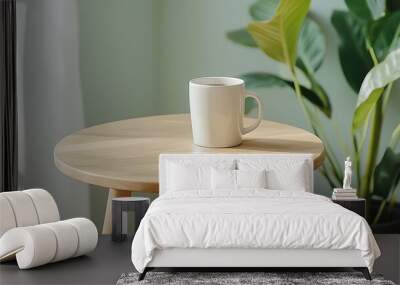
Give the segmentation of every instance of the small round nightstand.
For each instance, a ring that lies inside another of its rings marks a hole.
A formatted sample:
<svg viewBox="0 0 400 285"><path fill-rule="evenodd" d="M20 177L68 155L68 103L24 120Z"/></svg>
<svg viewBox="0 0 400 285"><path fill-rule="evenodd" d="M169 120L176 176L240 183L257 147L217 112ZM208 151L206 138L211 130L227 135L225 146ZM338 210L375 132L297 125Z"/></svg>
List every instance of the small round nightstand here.
<svg viewBox="0 0 400 285"><path fill-rule="evenodd" d="M112 198L112 241L122 241L126 239L127 233L127 212L132 210L135 214L135 233L138 228L141 220L144 216L150 204L150 199L143 197L121 197L117 198Z"/></svg>

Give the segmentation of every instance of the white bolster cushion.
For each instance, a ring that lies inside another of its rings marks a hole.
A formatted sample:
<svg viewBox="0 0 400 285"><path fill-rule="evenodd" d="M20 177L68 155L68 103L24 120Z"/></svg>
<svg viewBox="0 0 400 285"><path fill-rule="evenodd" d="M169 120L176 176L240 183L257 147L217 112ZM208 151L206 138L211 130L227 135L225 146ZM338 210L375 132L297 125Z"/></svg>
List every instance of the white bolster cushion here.
<svg viewBox="0 0 400 285"><path fill-rule="evenodd" d="M98 234L97 229L93 222L85 218L72 218L74 219L65 220L65 222L70 224L75 227L78 234L78 247L74 255L74 257L82 255L87 253L95 249L98 241Z"/></svg>
<svg viewBox="0 0 400 285"><path fill-rule="evenodd" d="M58 221L60 218L58 209L56 203L50 193L42 189L28 189L30 190L5 192L0 193L0 237L8 230L15 227L22 227Z"/></svg>
<svg viewBox="0 0 400 285"><path fill-rule="evenodd" d="M16 254L17 263L20 269L26 269L36 267L47 263L54 262L85 254L95 249L98 239L98 235L96 227L90 220L83 218L76 218L68 220L26 227L20 227L9 230L0 238L0 261L8 259Z"/></svg>
<svg viewBox="0 0 400 285"><path fill-rule="evenodd" d="M48 228L52 231L55 236L57 246L55 254L53 257L52 262L56 262L62 260L67 259L74 256L78 248L78 239L79 241L78 233L73 226L65 221L56 222L42 225Z"/></svg>
<svg viewBox="0 0 400 285"><path fill-rule="evenodd" d="M14 218L16 222L17 227L22 227L35 225L39 223L38 218L35 207L32 200L29 195L21 191L15 191L11 192L4 192L0 194L8 200L13 211Z"/></svg>
<svg viewBox="0 0 400 285"><path fill-rule="evenodd" d="M8 230L17 227L16 222L12 208L10 202L4 197L0 195L0 237Z"/></svg>
<svg viewBox="0 0 400 285"><path fill-rule="evenodd" d="M39 224L54 222L59 221L60 219L58 208L54 199L49 192L43 189L28 189L21 192L28 194L32 200L34 204L39 221Z"/></svg>
<svg viewBox="0 0 400 285"><path fill-rule="evenodd" d="M26 269L42 265L51 262L55 254L57 247L56 239L52 230L41 225L35 225L37 226L22 227L14 228L6 232L0 239L0 260L6 260L13 259L13 257L16 253L17 262L20 269Z"/></svg>

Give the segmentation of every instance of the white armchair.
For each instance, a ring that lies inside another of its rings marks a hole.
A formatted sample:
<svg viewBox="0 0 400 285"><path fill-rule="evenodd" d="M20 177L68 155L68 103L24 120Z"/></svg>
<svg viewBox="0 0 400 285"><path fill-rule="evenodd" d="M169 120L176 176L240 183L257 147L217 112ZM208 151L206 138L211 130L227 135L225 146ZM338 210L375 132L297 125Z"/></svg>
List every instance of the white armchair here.
<svg viewBox="0 0 400 285"><path fill-rule="evenodd" d="M0 262L16 258L18 265L20 269L26 269L82 255L94 250L97 244L98 236L97 230L93 222L85 218L77 218L61 221L56 203L50 193L42 189L29 189L31 190L8 192L0 193Z"/></svg>

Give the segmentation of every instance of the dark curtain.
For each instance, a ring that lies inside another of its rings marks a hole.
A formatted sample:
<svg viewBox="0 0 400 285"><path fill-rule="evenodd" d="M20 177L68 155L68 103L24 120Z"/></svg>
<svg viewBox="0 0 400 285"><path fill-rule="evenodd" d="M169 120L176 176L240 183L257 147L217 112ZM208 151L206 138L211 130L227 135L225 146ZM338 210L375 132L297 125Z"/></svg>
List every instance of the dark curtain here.
<svg viewBox="0 0 400 285"><path fill-rule="evenodd" d="M0 97L0 129L1 133L0 150L0 192L17 190L18 186L18 159L17 152L18 148L17 139L17 108L16 85L16 5L15 0L0 0Z"/></svg>

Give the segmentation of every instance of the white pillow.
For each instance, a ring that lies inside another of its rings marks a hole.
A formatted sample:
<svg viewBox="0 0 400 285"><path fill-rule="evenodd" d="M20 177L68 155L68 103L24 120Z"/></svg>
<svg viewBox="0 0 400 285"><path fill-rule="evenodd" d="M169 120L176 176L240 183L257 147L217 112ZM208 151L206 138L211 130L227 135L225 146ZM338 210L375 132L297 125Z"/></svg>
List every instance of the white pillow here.
<svg viewBox="0 0 400 285"><path fill-rule="evenodd" d="M266 170L267 182L267 189L277 190L304 191L312 188L310 183L312 183L309 178L310 174L310 170L306 161L301 160L281 159L274 160L252 159L239 159L237 162L239 170L245 170L249 171L260 170Z"/></svg>
<svg viewBox="0 0 400 285"><path fill-rule="evenodd" d="M267 173L265 169L261 170L236 170L236 174L237 188L267 188L267 177L266 175Z"/></svg>
<svg viewBox="0 0 400 285"><path fill-rule="evenodd" d="M181 191L197 189L197 190L202 189L211 190L211 168L222 169L234 169L235 165L235 161L218 161L213 163L207 162L209 163L196 162L192 163L187 161L182 162L179 161L175 162L169 162L167 165L167 189L171 191Z"/></svg>
<svg viewBox="0 0 400 285"><path fill-rule="evenodd" d="M213 168L211 172L211 187L213 190L224 189L235 190L243 188L266 188L266 170L255 170L249 171L243 170L215 169Z"/></svg>
<svg viewBox="0 0 400 285"><path fill-rule="evenodd" d="M301 191L306 191L308 183L307 180L308 180L304 174L304 169L301 165L297 167L292 169L286 173L281 171L275 170L269 170L267 173L268 187L269 189L278 190Z"/></svg>
<svg viewBox="0 0 400 285"><path fill-rule="evenodd" d="M236 189L236 170L230 170L218 169L212 168L211 173L211 187L213 190L222 189L227 189L231 190Z"/></svg>

